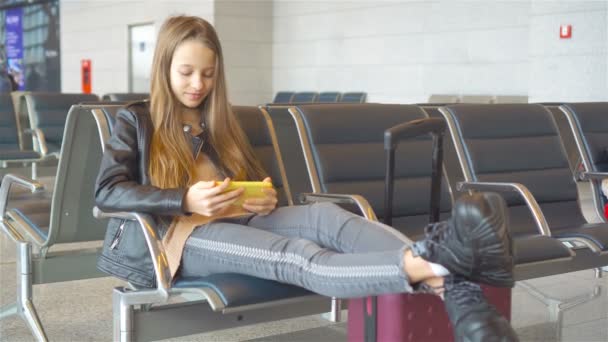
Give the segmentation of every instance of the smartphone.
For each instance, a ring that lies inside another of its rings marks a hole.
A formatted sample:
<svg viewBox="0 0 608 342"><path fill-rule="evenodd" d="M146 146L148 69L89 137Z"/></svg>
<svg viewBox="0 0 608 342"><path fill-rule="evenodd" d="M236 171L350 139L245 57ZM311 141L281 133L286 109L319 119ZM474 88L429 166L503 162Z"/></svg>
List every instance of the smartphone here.
<svg viewBox="0 0 608 342"><path fill-rule="evenodd" d="M233 203L233 205L242 205L245 200L251 198L261 198L267 196L263 189L269 189L273 188L273 184L268 182L254 181L231 181L228 186L224 192L228 192L240 188L244 188L244 192L238 200ZM216 181L216 186L221 184L224 182Z"/></svg>

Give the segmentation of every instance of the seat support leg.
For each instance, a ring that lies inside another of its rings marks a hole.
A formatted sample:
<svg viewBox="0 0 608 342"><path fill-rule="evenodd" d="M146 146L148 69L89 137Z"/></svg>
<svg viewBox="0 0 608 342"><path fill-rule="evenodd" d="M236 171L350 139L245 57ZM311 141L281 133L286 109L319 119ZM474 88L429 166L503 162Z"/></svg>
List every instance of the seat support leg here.
<svg viewBox="0 0 608 342"><path fill-rule="evenodd" d="M17 244L17 270L19 275L18 280L19 279L17 297L17 310L21 316L26 322L29 328L38 341L49 341L41 323L32 300L32 273L31 264L32 251L31 244L22 241Z"/></svg>
<svg viewBox="0 0 608 342"><path fill-rule="evenodd" d="M535 287L524 281L522 281L517 284L525 289L528 293L547 306L549 313L549 320L556 323L556 334L557 340L561 340L561 334L563 313L567 310L590 301L601 295L601 288L596 285L590 293L562 300L551 297L544 294Z"/></svg>
<svg viewBox="0 0 608 342"><path fill-rule="evenodd" d="M599 278L598 279L603 277L603 268L596 268L594 269L595 273L595 278Z"/></svg>
<svg viewBox="0 0 608 342"><path fill-rule="evenodd" d="M331 312L330 321L334 323L341 322L342 316L341 318L342 312L342 303L340 299L333 297L332 296L331 307Z"/></svg>
<svg viewBox="0 0 608 342"><path fill-rule="evenodd" d="M122 292L117 289L115 289L113 293L113 319L114 341L127 342L133 341L133 306L124 302Z"/></svg>
<svg viewBox="0 0 608 342"><path fill-rule="evenodd" d="M34 161L31 165L31 175L33 180L37 180L37 163L35 162Z"/></svg>

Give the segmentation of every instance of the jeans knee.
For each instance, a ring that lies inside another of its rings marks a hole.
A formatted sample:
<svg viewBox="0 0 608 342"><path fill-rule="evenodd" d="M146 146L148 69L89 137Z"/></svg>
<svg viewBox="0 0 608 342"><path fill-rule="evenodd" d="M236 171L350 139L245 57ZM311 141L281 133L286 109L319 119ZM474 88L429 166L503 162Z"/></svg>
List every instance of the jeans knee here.
<svg viewBox="0 0 608 342"><path fill-rule="evenodd" d="M311 205L312 208L314 208L314 212L318 215L322 216L327 215L334 215L346 211L339 206L331 202L319 202Z"/></svg>

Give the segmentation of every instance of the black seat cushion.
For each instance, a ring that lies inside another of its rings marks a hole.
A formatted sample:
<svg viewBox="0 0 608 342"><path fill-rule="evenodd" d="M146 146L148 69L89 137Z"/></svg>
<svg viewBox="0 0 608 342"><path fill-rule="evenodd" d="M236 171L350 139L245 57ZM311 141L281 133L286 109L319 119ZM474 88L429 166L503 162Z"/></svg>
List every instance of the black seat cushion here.
<svg viewBox="0 0 608 342"><path fill-rule="evenodd" d="M215 274L204 277L179 277L174 281L173 288L211 288L216 292L227 307L233 307L253 304L303 296L314 295L314 293L299 287L268 280L253 277L239 274Z"/></svg>
<svg viewBox="0 0 608 342"><path fill-rule="evenodd" d="M603 251L608 251L608 224L604 223L589 223L574 227L570 227L566 226L557 228L552 228L552 236L556 238L580 238L592 241L595 244Z"/></svg>
<svg viewBox="0 0 608 342"><path fill-rule="evenodd" d="M524 236L516 236L513 238L515 263L517 265L539 262L550 260L566 258L571 258L571 254L568 248L561 242L555 238L544 236L534 236L526 235Z"/></svg>

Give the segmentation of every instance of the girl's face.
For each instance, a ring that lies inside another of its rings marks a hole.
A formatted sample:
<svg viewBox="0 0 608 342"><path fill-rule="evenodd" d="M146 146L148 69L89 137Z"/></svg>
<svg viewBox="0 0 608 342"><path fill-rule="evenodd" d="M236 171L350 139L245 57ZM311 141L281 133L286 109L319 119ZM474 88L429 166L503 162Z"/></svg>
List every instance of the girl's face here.
<svg viewBox="0 0 608 342"><path fill-rule="evenodd" d="M194 40L189 40L181 43L176 49L173 55L170 68L170 83L172 92L176 97L185 107L194 109L198 107L206 98L213 88L214 82L216 59L215 53L201 42Z"/></svg>

